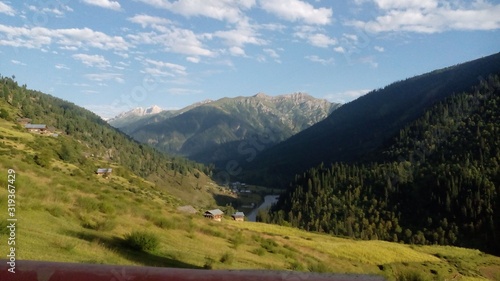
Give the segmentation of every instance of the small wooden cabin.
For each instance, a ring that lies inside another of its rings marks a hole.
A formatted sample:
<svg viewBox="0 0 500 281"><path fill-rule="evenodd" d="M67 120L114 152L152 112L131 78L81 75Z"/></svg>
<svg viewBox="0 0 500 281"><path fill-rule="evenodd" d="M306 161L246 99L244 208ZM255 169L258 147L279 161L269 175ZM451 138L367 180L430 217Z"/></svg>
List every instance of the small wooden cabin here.
<svg viewBox="0 0 500 281"><path fill-rule="evenodd" d="M96 174L99 175L107 175L111 174L112 170L111 168L99 168L96 170Z"/></svg>
<svg viewBox="0 0 500 281"><path fill-rule="evenodd" d="M48 131L47 125L43 124L25 124L25 128L30 132L38 133L42 134Z"/></svg>
<svg viewBox="0 0 500 281"><path fill-rule="evenodd" d="M244 221L244 218L245 216L243 212L237 212L232 215L233 220L238 221Z"/></svg>
<svg viewBox="0 0 500 281"><path fill-rule="evenodd" d="M212 209L214 210L209 210L204 213L204 217L217 221L221 221L224 213L219 209Z"/></svg>

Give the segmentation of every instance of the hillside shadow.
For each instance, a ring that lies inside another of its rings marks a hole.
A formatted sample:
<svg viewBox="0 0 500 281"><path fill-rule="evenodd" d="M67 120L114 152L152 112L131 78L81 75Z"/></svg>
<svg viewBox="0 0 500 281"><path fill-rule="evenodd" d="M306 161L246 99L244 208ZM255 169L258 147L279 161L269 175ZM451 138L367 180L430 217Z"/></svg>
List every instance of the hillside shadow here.
<svg viewBox="0 0 500 281"><path fill-rule="evenodd" d="M98 243L103 245L112 251L133 262L146 266L179 268L198 269L202 269L202 267L184 262L171 258L147 252L134 250L128 248L124 239L116 236L111 238L105 237L85 231L70 231L66 233L73 237L90 242Z"/></svg>
<svg viewBox="0 0 500 281"><path fill-rule="evenodd" d="M220 206L225 206L229 204L235 207L240 203L238 199L231 196L220 194L214 194L213 197L216 202L217 205Z"/></svg>

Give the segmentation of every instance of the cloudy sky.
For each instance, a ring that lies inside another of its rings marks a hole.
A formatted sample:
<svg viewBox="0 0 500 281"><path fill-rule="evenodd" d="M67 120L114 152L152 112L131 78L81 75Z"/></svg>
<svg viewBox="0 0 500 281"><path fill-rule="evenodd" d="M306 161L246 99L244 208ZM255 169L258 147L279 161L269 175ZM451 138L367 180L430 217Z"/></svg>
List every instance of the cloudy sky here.
<svg viewBox="0 0 500 281"><path fill-rule="evenodd" d="M137 107L147 107L154 104L166 109L180 108L199 101L224 97L249 96L261 92L272 95L302 92L336 102L348 102L371 90L405 78L495 53L500 51L500 0L352 0L348 1L300 0L58 0L28 1L0 0L0 74L4 76L15 75L18 82L85 107L104 117L111 117L122 111Z"/></svg>

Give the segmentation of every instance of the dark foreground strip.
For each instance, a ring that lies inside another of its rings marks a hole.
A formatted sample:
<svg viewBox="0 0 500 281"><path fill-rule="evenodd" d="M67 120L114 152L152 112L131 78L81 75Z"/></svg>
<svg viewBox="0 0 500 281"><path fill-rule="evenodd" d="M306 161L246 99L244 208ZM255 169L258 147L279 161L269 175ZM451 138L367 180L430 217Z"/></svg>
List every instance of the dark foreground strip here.
<svg viewBox="0 0 500 281"><path fill-rule="evenodd" d="M180 281L189 280L193 281L197 280L216 281L222 280L233 281L247 281L251 280L264 281L273 281L277 280L290 281L314 280L323 281L329 280L340 281L379 281L384 280L381 276L325 274L301 272L285 271L249 270L212 270L165 268L153 267L131 266L105 265L69 263L30 261L16 261L15 273L7 271L11 267L6 260L0 260L0 280L5 281L101 281L157 281L176 280Z"/></svg>

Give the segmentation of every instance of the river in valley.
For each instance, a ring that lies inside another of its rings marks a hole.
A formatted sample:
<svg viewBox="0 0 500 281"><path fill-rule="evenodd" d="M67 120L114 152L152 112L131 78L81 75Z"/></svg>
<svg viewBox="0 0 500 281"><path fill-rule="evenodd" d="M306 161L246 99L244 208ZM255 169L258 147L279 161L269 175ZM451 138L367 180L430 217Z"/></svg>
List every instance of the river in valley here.
<svg viewBox="0 0 500 281"><path fill-rule="evenodd" d="M279 195L266 195L264 198L264 202L258 207L252 210L248 216L247 214L247 220L255 222L256 220L256 216L259 210L266 209L270 207L271 207L272 204L276 203L279 197Z"/></svg>

